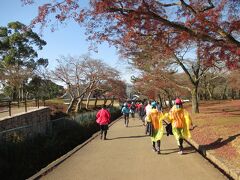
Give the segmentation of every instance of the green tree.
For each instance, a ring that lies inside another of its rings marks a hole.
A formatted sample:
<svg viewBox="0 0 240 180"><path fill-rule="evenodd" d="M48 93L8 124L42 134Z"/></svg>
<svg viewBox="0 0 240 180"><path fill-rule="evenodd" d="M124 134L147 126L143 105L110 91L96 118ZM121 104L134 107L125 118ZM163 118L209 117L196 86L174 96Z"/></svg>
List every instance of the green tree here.
<svg viewBox="0 0 240 180"><path fill-rule="evenodd" d="M64 91L64 90L63 86L58 85L53 82L50 80L45 80L38 76L34 76L28 84L27 87L27 91L30 97L31 96L32 96L36 98L45 99L50 99L55 98L59 96L63 95Z"/></svg>
<svg viewBox="0 0 240 180"><path fill-rule="evenodd" d="M35 70L40 66L48 66L48 59L39 58L37 53L36 48L41 50L46 43L45 41L41 39L38 35L25 25L19 22L11 22L5 27L0 27L0 72L2 84L6 87L9 86L11 90L11 95L14 101L18 97L24 98L24 85L30 77L34 74L34 70Z"/></svg>

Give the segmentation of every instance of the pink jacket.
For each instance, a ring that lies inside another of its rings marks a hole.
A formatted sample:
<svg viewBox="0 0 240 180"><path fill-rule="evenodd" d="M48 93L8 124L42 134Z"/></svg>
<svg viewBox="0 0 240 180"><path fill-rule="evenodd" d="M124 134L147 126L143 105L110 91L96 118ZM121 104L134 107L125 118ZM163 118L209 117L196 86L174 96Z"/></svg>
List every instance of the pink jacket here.
<svg viewBox="0 0 240 180"><path fill-rule="evenodd" d="M96 116L97 119L96 122L101 125L106 125L110 123L110 112L106 109L101 108L103 109L99 110Z"/></svg>

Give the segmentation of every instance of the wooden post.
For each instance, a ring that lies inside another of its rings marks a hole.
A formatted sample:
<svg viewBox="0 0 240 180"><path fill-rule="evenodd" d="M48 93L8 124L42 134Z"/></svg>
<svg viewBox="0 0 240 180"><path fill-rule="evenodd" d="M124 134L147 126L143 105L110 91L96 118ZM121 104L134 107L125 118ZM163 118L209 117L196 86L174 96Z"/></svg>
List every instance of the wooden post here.
<svg viewBox="0 0 240 180"><path fill-rule="evenodd" d="M37 108L37 97L35 97L35 105Z"/></svg>
<svg viewBox="0 0 240 180"><path fill-rule="evenodd" d="M9 116L11 116L11 101L9 101Z"/></svg>
<svg viewBox="0 0 240 180"><path fill-rule="evenodd" d="M24 100L25 108L25 112L27 112L27 101L26 96Z"/></svg>

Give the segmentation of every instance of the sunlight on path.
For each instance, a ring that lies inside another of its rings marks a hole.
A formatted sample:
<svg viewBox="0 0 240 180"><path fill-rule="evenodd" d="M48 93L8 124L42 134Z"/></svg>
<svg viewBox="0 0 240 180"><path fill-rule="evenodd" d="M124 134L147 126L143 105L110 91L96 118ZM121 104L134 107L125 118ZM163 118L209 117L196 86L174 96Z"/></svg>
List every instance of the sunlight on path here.
<svg viewBox="0 0 240 180"><path fill-rule="evenodd" d="M161 149L161 154L159 155L152 151L150 138L144 134L144 127L139 119L130 119L129 128L124 127L123 120L122 118L112 126L111 126L107 136L108 140L103 141L98 137L78 151L48 174L42 178L51 180L62 179L101 180L146 180L157 179L179 180L183 179L184 180L200 180L204 179L211 180L215 180L228 179L224 176L206 160L194 150L194 149L184 142L185 154L181 155L177 154L178 148L173 136L168 137L164 136L162 140Z"/></svg>

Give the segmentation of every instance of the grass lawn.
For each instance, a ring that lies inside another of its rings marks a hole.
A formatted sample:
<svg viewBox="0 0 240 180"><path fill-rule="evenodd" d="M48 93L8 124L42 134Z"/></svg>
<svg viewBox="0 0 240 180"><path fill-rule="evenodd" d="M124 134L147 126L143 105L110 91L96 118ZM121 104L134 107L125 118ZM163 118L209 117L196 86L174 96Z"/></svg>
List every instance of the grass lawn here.
<svg viewBox="0 0 240 180"><path fill-rule="evenodd" d="M240 168L240 100L227 100L223 101L218 101L200 102L200 114L192 114L193 124L197 126L192 131L192 137L199 145L203 145L206 149L210 150L220 159L226 163L238 168ZM191 109L188 110L191 111Z"/></svg>
<svg viewBox="0 0 240 180"><path fill-rule="evenodd" d="M68 105L67 103L66 105L63 99L59 99L55 98L57 99L46 100L45 104L47 105L45 106L49 106L53 113L54 112L59 111L66 112ZM95 104L95 100L90 100L89 103L89 107L87 108L91 109L94 109ZM101 107L104 103L104 100L99 99L97 102L97 107ZM119 107L119 102L118 100L114 100L114 102L113 106L115 107ZM85 108L85 106L87 102L88 101L83 100L82 103L82 108ZM108 106L111 102L111 100L107 100L106 106L107 104Z"/></svg>

